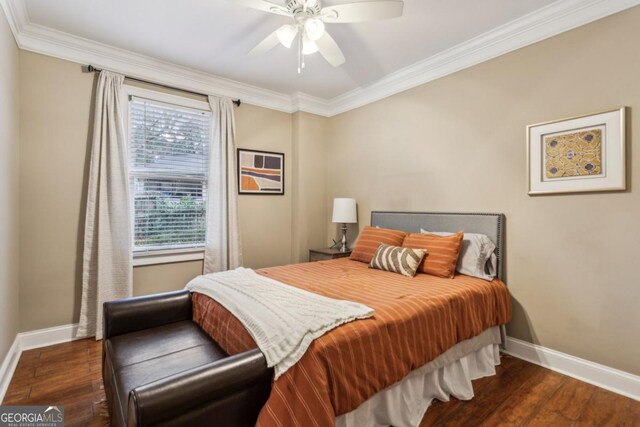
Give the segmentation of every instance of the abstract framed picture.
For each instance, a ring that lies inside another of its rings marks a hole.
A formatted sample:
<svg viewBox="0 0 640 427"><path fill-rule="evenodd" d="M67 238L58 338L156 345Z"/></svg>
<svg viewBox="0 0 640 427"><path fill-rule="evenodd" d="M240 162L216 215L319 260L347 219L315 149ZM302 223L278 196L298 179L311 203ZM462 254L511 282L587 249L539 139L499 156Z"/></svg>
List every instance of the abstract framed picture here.
<svg viewBox="0 0 640 427"><path fill-rule="evenodd" d="M615 110L532 125L527 127L527 148L529 183L529 195L582 192L626 190L625 155L625 126L626 106Z"/></svg>
<svg viewBox="0 0 640 427"><path fill-rule="evenodd" d="M238 190L239 194L269 195L284 195L284 164L285 162L284 153L280 153L261 151L242 149L237 149L238 178Z"/></svg>

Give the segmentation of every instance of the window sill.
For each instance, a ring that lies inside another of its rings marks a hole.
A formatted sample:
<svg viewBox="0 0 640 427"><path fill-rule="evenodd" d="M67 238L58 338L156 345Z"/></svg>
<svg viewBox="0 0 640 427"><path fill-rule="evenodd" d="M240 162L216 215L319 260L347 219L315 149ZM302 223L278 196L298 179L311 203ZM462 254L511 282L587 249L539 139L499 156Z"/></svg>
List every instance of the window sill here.
<svg viewBox="0 0 640 427"><path fill-rule="evenodd" d="M133 258L133 267L185 262L188 261L204 260L204 249L195 249L197 250L179 251L156 252L140 253L134 253Z"/></svg>

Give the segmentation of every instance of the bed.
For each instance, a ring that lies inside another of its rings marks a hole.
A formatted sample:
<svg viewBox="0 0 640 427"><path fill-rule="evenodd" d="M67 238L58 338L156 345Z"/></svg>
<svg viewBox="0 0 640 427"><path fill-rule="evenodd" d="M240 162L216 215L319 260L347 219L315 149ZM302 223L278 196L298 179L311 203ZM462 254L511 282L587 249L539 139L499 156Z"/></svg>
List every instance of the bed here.
<svg viewBox="0 0 640 427"><path fill-rule="evenodd" d="M375 309L375 317L345 324L316 339L300 361L272 384L271 394L258 419L259 426L376 426L380 425L417 426L433 399L447 400L450 395L466 400L473 396L471 379L494 374L499 360L498 346L501 342L501 329L511 318L510 296L503 282L504 236L504 216L500 214L384 212L375 211L371 217L371 225L417 233L421 229L485 234L496 244L497 278L490 282L462 275L447 279L421 274L413 278L367 268L366 264L346 258L262 269L258 273L290 285L333 298L359 302ZM255 348L256 344L241 323L222 306L205 295L193 294L193 320L230 355L239 354Z"/></svg>

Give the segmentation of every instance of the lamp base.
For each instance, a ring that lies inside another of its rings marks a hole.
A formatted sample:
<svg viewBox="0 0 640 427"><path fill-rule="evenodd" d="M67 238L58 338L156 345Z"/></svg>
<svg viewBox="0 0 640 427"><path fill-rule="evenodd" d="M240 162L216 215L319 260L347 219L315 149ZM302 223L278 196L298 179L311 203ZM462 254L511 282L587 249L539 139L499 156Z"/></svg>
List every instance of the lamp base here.
<svg viewBox="0 0 640 427"><path fill-rule="evenodd" d="M342 236L341 243L340 252L347 252L348 248L347 247L347 236L346 238L347 230L347 224L342 222L341 226Z"/></svg>

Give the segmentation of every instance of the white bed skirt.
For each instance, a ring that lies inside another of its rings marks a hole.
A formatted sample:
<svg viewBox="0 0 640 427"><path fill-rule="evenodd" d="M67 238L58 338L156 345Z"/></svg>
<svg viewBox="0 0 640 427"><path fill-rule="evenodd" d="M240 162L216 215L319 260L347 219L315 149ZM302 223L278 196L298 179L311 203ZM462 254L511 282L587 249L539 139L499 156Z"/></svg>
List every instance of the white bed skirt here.
<svg viewBox="0 0 640 427"><path fill-rule="evenodd" d="M418 427L433 399L448 401L451 395L461 400L469 400L474 396L471 380L488 376L495 375L495 366L500 364L499 345L501 341L499 327L493 327L473 338L459 343L432 361L413 371L402 380L376 394L354 410L336 418L336 427L376 427L380 426L411 427Z"/></svg>

